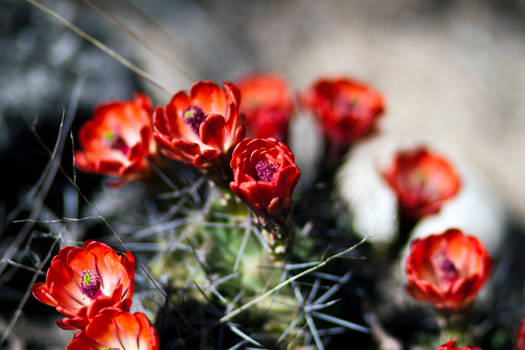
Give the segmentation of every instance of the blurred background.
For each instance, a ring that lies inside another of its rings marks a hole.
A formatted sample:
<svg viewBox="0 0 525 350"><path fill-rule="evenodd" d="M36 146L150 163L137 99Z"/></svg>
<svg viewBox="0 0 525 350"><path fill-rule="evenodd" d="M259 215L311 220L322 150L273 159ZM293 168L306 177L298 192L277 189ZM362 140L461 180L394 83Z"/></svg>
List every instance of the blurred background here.
<svg viewBox="0 0 525 350"><path fill-rule="evenodd" d="M457 165L465 179L467 197L443 215L447 225L459 225L480 236L491 251L500 251L509 218L518 228L524 224L525 212L525 0L475 1L430 0L310 1L195 1L69 0L38 1L53 11L61 20L35 6L35 2L2 0L0 14L0 161L2 172L0 207L2 265L11 258L8 247L24 247L35 230L42 234L47 230L12 221L39 216L47 209L59 218L81 212L82 204L68 180L56 169L44 195L35 196L34 185L43 186L39 181L49 160L49 154L43 146L53 149L65 114L67 140L59 147L64 171L72 176L72 151L76 146L69 138L69 131L76 138L79 125L90 117L94 106L109 100L129 100L135 91L145 91L153 96L155 104L164 105L175 91L188 88L195 80L234 81L245 74L256 72L278 72L286 77L295 91L303 90L318 77L345 75L365 81L383 93L387 102L387 112L380 124L381 134L354 147L340 173L341 192L354 212L358 232L375 233L378 240L390 236L394 225L394 200L382 187L377 172L397 148L425 143L450 157ZM8 329L14 312L25 296L32 275L15 274L17 267L10 263L0 274L0 329ZM297 154L306 178L315 161L308 158L320 145L319 138L306 115L295 119L292 147ZM48 337L48 331L58 335L45 341L49 348L63 349L70 336L47 321L22 316L14 327L19 343L14 339L9 346L30 344L21 330L33 329L32 337ZM82 188L88 194L101 188L101 178L78 174ZM25 312L43 314L51 310L30 300ZM441 230L441 225L430 222L419 231ZM84 233L76 231L69 239L80 240ZM90 41L78 35L78 31L90 35ZM64 21L75 25L75 33ZM50 248L43 244L42 253Z"/></svg>

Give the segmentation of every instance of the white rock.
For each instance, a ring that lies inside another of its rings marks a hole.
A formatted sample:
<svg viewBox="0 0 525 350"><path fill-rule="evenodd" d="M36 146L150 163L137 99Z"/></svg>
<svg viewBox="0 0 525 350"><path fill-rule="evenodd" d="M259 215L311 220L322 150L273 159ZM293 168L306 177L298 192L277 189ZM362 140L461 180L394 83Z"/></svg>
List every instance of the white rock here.
<svg viewBox="0 0 525 350"><path fill-rule="evenodd" d="M388 166L397 150L410 148L418 145L425 144L431 149L447 157L454 165L462 179L462 186L458 195L444 204L440 213L425 218L414 228L413 237L422 237L435 233L441 233L449 228L456 227L468 234L475 235L484 243L491 254L495 254L500 246L505 223L505 211L501 200L493 194L477 175L479 171L468 161L467 157L450 147L442 149L430 142L415 141L410 143L404 142L396 142L390 137L382 136L374 140L363 143L354 149L338 173L338 184L340 195L348 204L353 216L354 229L361 235L371 235L371 240L377 242L389 242L395 237L397 229L397 207L395 195L382 178L380 171Z"/></svg>

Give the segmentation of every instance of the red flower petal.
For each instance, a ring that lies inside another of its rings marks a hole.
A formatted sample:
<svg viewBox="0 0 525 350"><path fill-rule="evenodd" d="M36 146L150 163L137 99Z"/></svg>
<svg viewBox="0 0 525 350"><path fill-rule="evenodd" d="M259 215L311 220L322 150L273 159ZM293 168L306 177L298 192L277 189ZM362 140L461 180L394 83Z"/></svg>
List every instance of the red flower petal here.
<svg viewBox="0 0 525 350"><path fill-rule="evenodd" d="M234 150L230 164L234 174L234 181L230 183L231 190L245 202L249 205L252 210L258 215L276 222L283 222L288 214L291 195L300 177L300 170L294 162L293 154L285 144L275 139L258 139L244 138Z"/></svg>
<svg viewBox="0 0 525 350"><path fill-rule="evenodd" d="M282 141L286 141L288 130L289 121L293 114L295 108L292 93L285 80L281 76L272 74L256 75L245 77L238 82L242 97L242 101L240 105L240 111L246 118L246 123L250 136L262 138L274 137Z"/></svg>
<svg viewBox="0 0 525 350"><path fill-rule="evenodd" d="M311 111L317 118L328 141L341 145L349 145L372 132L376 121L383 113L385 107L382 95L365 84L348 78L339 78L319 79L306 91L301 94L301 102L303 107Z"/></svg>
<svg viewBox="0 0 525 350"><path fill-rule="evenodd" d="M432 235L424 239L414 240L410 247L410 253L406 262L406 270L408 283L407 292L417 299L433 303L437 308L457 311L470 304L490 274L491 268L491 259L481 242L473 236L467 236L457 229L450 229L439 235ZM461 249L461 254L458 254L458 249Z"/></svg>
<svg viewBox="0 0 525 350"><path fill-rule="evenodd" d="M134 314L114 308L108 308L103 310L93 318L84 330L76 334L74 339L65 350L86 349L95 349L99 350L105 348L128 350L157 350L159 347L158 336L155 328L151 326L144 314L138 312Z"/></svg>
<svg viewBox="0 0 525 350"><path fill-rule="evenodd" d="M95 342L89 339L83 338L76 338L67 346L66 350L100 350L101 346Z"/></svg>
<svg viewBox="0 0 525 350"><path fill-rule="evenodd" d="M164 155L197 168L208 168L220 165L241 137L244 129L238 126L238 104L240 100L238 89L232 84L224 82L224 91L215 83L208 81L198 81L191 87L189 95L183 91L176 93L165 108L157 108L154 114L154 126L153 137L160 145ZM209 174L209 169L205 172Z"/></svg>
<svg viewBox="0 0 525 350"><path fill-rule="evenodd" d="M217 158L220 154L220 152L214 149L206 149L200 154L196 155L193 161L193 164L197 167L203 167L207 164L208 164Z"/></svg>
<svg viewBox="0 0 525 350"><path fill-rule="evenodd" d="M515 350L525 350L525 318L522 318L521 322L520 327L517 334L515 344Z"/></svg>
<svg viewBox="0 0 525 350"><path fill-rule="evenodd" d="M33 286L33 295L40 301L48 305L56 307L57 311L68 317L56 323L61 327L68 329L82 328L88 323L89 319L95 315L102 309L108 307L119 307L127 310L131 304L131 297L134 287L134 258L129 252L122 256L117 254L113 249L102 243L94 241L86 241L82 248L68 247L63 248L53 259L50 268L48 269L45 283L38 283Z"/></svg>
<svg viewBox="0 0 525 350"><path fill-rule="evenodd" d="M199 81L192 86L190 90L190 101L192 105L198 106L202 108L206 114L224 114L226 110L226 97L225 93L216 83L209 81Z"/></svg>
<svg viewBox="0 0 525 350"><path fill-rule="evenodd" d="M207 118L200 126L200 138L203 143L212 147L220 150L224 143L224 133L222 133L225 123L224 116L216 114L210 114Z"/></svg>
<svg viewBox="0 0 525 350"><path fill-rule="evenodd" d="M459 348L455 348L454 346L456 343L456 341L452 340L447 343L442 345L437 348L437 350L482 350L481 348L472 346L466 346L460 349Z"/></svg>
<svg viewBox="0 0 525 350"><path fill-rule="evenodd" d="M144 175L149 171L148 156L156 154L156 147L151 138L151 102L147 96L142 94L136 94L134 101L108 103L97 107L94 112L94 118L86 122L79 131L79 140L82 150L75 154L76 167L83 171L98 173L122 178L122 183ZM129 170L123 173L124 168Z"/></svg>
<svg viewBox="0 0 525 350"><path fill-rule="evenodd" d="M460 188L460 179L451 164L444 158L422 147L412 150L404 151L397 154L392 165L388 169L383 172L383 176L389 185L395 192L401 209L408 217L419 218L439 212L443 203L456 195Z"/></svg>

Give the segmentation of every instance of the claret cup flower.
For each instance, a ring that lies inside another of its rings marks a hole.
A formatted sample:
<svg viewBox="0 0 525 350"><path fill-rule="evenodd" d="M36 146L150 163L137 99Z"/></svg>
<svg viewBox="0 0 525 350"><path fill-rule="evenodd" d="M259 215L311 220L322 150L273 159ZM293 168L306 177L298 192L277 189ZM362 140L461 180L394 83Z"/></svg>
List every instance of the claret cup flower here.
<svg viewBox="0 0 525 350"><path fill-rule="evenodd" d="M449 342L438 347L437 350L482 350L481 348L473 346L466 346L460 349L455 347L456 341L453 340Z"/></svg>
<svg viewBox="0 0 525 350"><path fill-rule="evenodd" d="M224 81L224 91L216 83L208 81L199 81L192 86L188 94L183 90L175 94L165 108L157 107L154 113L154 138L161 147L163 154L170 158L180 161L206 172L210 167L220 171L225 164L227 168L227 158L233 148L244 136L244 126L239 124L239 112L240 94L237 86Z"/></svg>
<svg viewBox="0 0 525 350"><path fill-rule="evenodd" d="M94 316L102 309L108 307L115 307L124 310L128 310L132 303L131 296L134 289L134 256L129 252L119 256L112 248L102 243L94 241L86 241L83 247L65 247L54 257L48 270L45 283L36 283L32 290L34 296L41 302L54 307L61 313L67 317L57 322L58 326L65 329L76 329L85 327Z"/></svg>
<svg viewBox="0 0 525 350"><path fill-rule="evenodd" d="M290 207L290 198L300 178L300 171L294 161L294 155L285 144L273 138L266 139L246 138L235 147L230 164L235 178L230 184L231 190L246 203L256 214L260 220L281 225L286 221Z"/></svg>
<svg viewBox="0 0 525 350"><path fill-rule="evenodd" d="M279 75L271 74L265 74L263 75L254 75L245 77L237 82L242 97L240 107L240 112L245 116L247 131L248 135L258 138L265 138L274 137L284 142L287 140L289 125L289 121L295 110L293 96L291 91L285 79Z"/></svg>
<svg viewBox="0 0 525 350"><path fill-rule="evenodd" d="M436 308L456 312L471 304L476 295L487 279L491 271L491 258L483 245L476 237L466 235L458 229L450 229L439 235L431 235L425 238L412 241L409 255L406 262L406 271L408 282L407 291L410 295L419 300L433 303Z"/></svg>
<svg viewBox="0 0 525 350"><path fill-rule="evenodd" d="M159 346L158 336L155 328L151 326L145 315L139 312L132 314L126 311L113 308L106 308L96 315L86 328L75 335L72 341L65 350L157 350Z"/></svg>
<svg viewBox="0 0 525 350"><path fill-rule="evenodd" d="M301 95L301 102L303 107L309 110L316 116L328 142L337 147L349 146L357 140L373 132L376 120L383 114L385 108L383 98L380 93L363 83L344 77L338 78L325 78L317 80L312 86Z"/></svg>
<svg viewBox="0 0 525 350"><path fill-rule="evenodd" d="M246 138L238 144L234 150L230 164L234 175L234 180L230 184L231 190L251 208L263 229L263 235L273 253L280 255L285 254L292 239L294 230L289 218L291 200L291 196L300 178L300 171L294 161L294 156L290 149L283 143L274 138L263 139L255 138Z"/></svg>
<svg viewBox="0 0 525 350"><path fill-rule="evenodd" d="M460 178L451 164L443 157L423 147L419 147L415 149L398 152L393 162L389 168L383 172L383 177L396 194L402 214L415 220L439 212L444 203L456 195L460 188L461 184Z"/></svg>
<svg viewBox="0 0 525 350"><path fill-rule="evenodd" d="M77 168L83 171L103 174L121 178L108 184L112 186L118 186L130 180L143 177L148 174L150 158L156 154L156 146L152 138L151 101L145 94L135 94L135 101L119 102L110 102L97 107L94 112L94 118L86 122L81 128L79 134L79 140L82 150L75 153L75 163Z"/></svg>

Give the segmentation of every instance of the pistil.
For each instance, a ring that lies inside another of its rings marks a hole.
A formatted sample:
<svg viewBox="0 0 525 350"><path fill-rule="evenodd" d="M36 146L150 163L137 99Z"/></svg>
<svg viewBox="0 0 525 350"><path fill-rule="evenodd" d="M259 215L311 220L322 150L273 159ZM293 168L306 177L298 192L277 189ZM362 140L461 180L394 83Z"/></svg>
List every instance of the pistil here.
<svg viewBox="0 0 525 350"><path fill-rule="evenodd" d="M256 181L270 182L274 180L274 176L279 167L276 163L272 163L266 160L263 160L258 162L255 166L256 174Z"/></svg>
<svg viewBox="0 0 525 350"><path fill-rule="evenodd" d="M207 116L201 108L197 106L189 106L184 110L183 117L183 122L191 127L191 128L196 134L200 136L199 128L202 123L206 120Z"/></svg>
<svg viewBox="0 0 525 350"><path fill-rule="evenodd" d="M100 290L100 279L97 273L93 271L88 270L83 272L81 278L81 289L82 293L92 299L96 297Z"/></svg>

